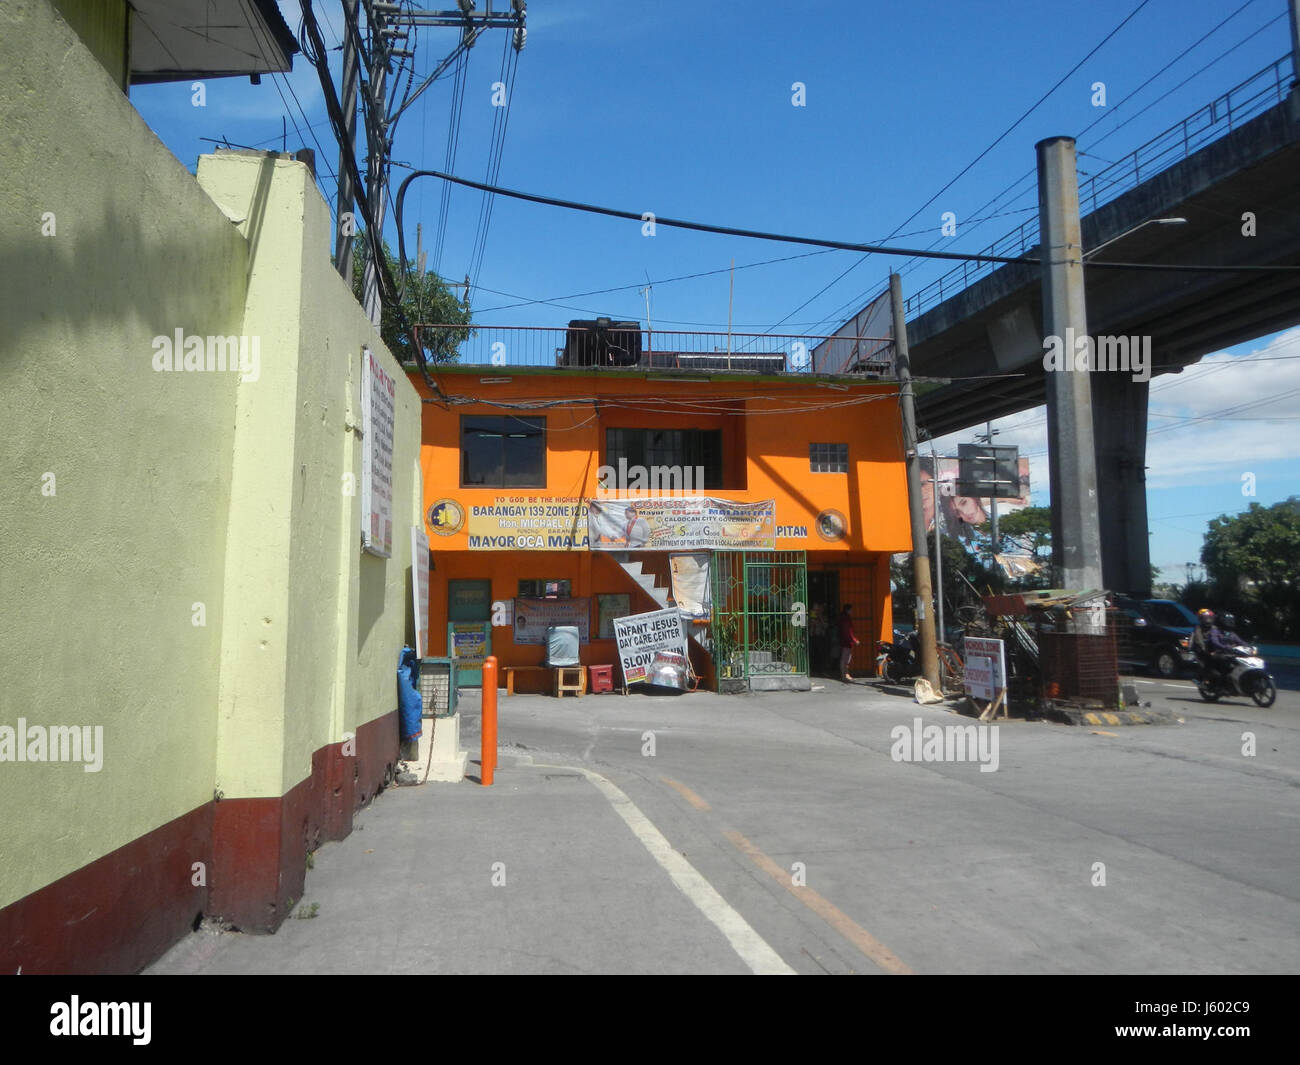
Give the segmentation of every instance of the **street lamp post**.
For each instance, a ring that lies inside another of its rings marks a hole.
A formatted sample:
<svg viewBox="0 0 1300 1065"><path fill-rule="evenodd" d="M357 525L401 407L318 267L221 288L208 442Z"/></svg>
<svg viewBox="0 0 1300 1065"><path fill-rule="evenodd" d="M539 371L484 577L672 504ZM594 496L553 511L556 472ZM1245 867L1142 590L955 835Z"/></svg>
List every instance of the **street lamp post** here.
<svg viewBox="0 0 1300 1065"><path fill-rule="evenodd" d="M1082 258L1084 263L1104 248L1150 225L1156 224L1167 225L1181 225L1187 223L1187 219L1180 217L1150 219L1131 228L1084 253Z"/></svg>

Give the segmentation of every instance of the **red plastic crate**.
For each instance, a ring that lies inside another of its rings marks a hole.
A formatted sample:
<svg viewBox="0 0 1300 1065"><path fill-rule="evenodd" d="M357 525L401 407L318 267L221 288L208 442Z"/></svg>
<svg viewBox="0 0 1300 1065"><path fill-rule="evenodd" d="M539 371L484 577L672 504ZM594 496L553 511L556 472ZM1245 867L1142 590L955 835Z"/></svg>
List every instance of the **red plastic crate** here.
<svg viewBox="0 0 1300 1065"><path fill-rule="evenodd" d="M591 665L588 667L590 680L589 689L590 693L598 693L611 692L613 688L613 665Z"/></svg>

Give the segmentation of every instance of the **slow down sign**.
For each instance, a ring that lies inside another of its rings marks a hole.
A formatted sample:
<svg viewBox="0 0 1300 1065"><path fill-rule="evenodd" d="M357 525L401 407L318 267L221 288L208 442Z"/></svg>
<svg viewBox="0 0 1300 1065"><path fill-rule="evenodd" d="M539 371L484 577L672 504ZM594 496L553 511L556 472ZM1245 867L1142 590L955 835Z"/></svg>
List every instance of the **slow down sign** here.
<svg viewBox="0 0 1300 1065"><path fill-rule="evenodd" d="M612 620L625 684L645 682L649 667L658 651L668 651L687 656L686 636L679 612L675 607Z"/></svg>

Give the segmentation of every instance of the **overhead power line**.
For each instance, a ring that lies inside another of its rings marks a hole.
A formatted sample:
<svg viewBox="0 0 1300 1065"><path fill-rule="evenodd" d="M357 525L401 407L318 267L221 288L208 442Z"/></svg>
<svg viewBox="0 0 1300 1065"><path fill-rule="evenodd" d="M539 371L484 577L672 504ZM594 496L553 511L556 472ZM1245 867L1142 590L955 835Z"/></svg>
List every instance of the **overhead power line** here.
<svg viewBox="0 0 1300 1065"><path fill-rule="evenodd" d="M651 220L655 225L723 235L806 245L871 254L911 255L948 260L1041 265L1043 260L1030 256L1001 256L872 245L777 233L657 216L649 212L635 212L541 195L479 182L434 170L417 170L408 175L400 185L396 203L396 215L400 255L405 269L404 236L402 211L405 194L411 182L420 177L432 177L466 187L528 202L644 223ZM1166 264L1092 260L1088 264L1089 269L1116 269L1120 270L1229 273L1280 273L1300 271L1300 265L1256 265Z"/></svg>
<svg viewBox="0 0 1300 1065"><path fill-rule="evenodd" d="M913 220L974 167L1052 95L1127 24L1151 1L1141 0L1136 8L1128 15L1045 93L956 175L895 228L889 239ZM848 267L811 297L790 312L785 318L792 317L817 299L865 261L859 260Z"/></svg>

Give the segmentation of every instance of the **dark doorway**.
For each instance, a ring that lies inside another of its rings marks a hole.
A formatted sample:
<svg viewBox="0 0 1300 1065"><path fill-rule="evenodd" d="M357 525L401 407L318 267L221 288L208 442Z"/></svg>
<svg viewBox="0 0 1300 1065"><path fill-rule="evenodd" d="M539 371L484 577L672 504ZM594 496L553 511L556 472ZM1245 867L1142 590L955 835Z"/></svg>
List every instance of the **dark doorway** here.
<svg viewBox="0 0 1300 1065"><path fill-rule="evenodd" d="M809 642L810 672L815 675L826 676L837 676L838 660L838 641L837 620L840 608L839 597L839 572L832 570L808 570L807 577L809 608Z"/></svg>

